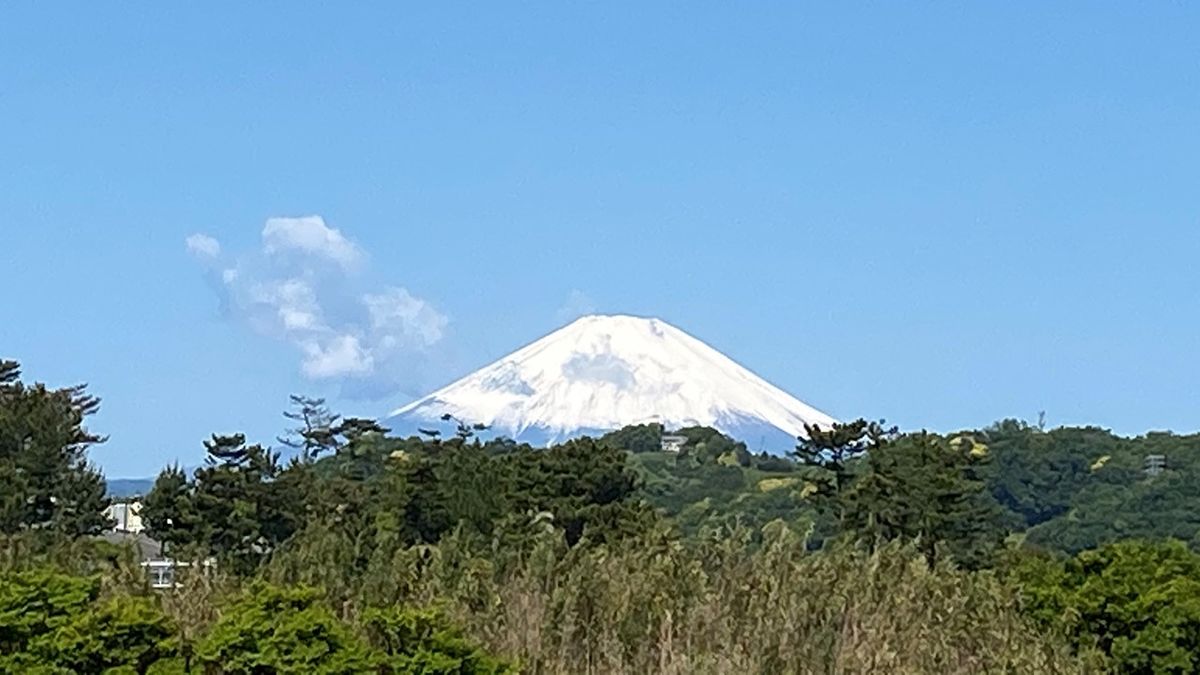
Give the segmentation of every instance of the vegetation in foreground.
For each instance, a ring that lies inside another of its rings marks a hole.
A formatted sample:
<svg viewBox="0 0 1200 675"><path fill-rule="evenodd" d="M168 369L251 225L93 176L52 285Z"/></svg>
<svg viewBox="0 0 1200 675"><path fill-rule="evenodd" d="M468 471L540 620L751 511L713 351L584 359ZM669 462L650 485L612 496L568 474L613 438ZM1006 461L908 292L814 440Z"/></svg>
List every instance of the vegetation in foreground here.
<svg viewBox="0 0 1200 675"><path fill-rule="evenodd" d="M687 452L675 456L656 451L662 428L640 427L542 449L475 437L480 430L460 423L453 437L393 438L373 420L339 419L318 401L296 397L289 460L236 434L210 438L207 463L192 474L168 467L144 500L149 531L180 561L216 560L216 567L180 571L176 590L152 592L130 550L102 542L104 481L86 459L87 447L101 440L83 427L98 402L79 388L56 390L22 383L15 363L0 365L0 641L0 672L255 673L664 673L1075 672L1188 673L1200 669L1200 569L1192 495L1198 438L1160 434L1126 440L1093 428L1044 430L1015 422L954 434L903 433L864 421L812 433L790 460L756 454L710 429L687 429ZM1166 455L1166 470L1149 476L1143 469L1146 454Z"/></svg>

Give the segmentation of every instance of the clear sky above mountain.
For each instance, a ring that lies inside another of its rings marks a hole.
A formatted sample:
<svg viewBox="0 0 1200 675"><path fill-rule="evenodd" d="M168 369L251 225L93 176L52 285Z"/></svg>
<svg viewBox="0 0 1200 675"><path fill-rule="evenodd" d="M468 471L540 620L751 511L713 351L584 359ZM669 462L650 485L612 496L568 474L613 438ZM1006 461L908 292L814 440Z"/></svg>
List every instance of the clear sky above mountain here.
<svg viewBox="0 0 1200 675"><path fill-rule="evenodd" d="M266 443L281 431L288 393L325 394L345 413L381 416L592 310L662 317L803 400L838 417L884 417L903 426L951 429L1046 411L1048 423L1097 423L1124 433L1200 427L1200 271L1200 170L1200 9L1188 3L1058 3L933 6L638 2L509 4L281 3L177 5L5 4L0 10L0 261L6 273L0 355L23 361L28 376L60 385L88 380L105 405L93 426L112 438L93 455L111 475L147 475L172 460L198 462L207 433L241 430Z"/></svg>

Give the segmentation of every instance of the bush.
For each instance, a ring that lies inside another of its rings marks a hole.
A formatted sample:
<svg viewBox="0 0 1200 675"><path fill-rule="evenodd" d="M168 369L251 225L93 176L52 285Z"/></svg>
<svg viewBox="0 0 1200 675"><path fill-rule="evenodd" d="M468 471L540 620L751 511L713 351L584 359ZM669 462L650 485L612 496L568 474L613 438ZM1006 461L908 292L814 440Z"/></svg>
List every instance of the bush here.
<svg viewBox="0 0 1200 675"><path fill-rule="evenodd" d="M371 671L376 664L366 644L336 619L330 611L319 602L320 592L306 587L287 588L257 583L226 610L208 636L201 642L196 651L197 661L215 672L235 674L268 673L340 674Z"/></svg>
<svg viewBox="0 0 1200 675"><path fill-rule="evenodd" d="M374 643L385 655L381 660L386 671L400 674L451 675L496 675L518 672L512 666L487 654L465 638L461 631L436 611L397 608L370 610L363 619Z"/></svg>
<svg viewBox="0 0 1200 675"><path fill-rule="evenodd" d="M1117 670L1124 673L1200 673L1200 557L1180 542L1158 543L1129 541L1082 553L1067 560L1038 555L1025 555L1014 564L1009 574L1020 587L1026 611L1046 627L1070 636L1079 651L1099 650L1110 657Z"/></svg>
<svg viewBox="0 0 1200 675"><path fill-rule="evenodd" d="M126 669L143 673L153 666L166 667L177 656L178 646L173 627L151 598L118 596L99 602L100 583L97 578L76 577L44 571L34 571L0 576L0 672L25 672L37 669L49 672L87 673Z"/></svg>

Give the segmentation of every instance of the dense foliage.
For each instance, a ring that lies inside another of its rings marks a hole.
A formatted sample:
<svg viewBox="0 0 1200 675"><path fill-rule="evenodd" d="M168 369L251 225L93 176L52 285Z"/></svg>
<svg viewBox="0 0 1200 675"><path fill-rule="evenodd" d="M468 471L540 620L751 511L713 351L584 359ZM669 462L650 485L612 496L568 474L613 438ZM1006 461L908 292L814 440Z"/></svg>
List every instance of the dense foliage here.
<svg viewBox="0 0 1200 675"><path fill-rule="evenodd" d="M120 596L100 600L101 585L99 578L72 576L39 570L0 576L0 672L96 673L125 668L132 672L145 672L152 667L166 665L177 655L179 646L170 622L151 597Z"/></svg>
<svg viewBox="0 0 1200 675"><path fill-rule="evenodd" d="M1115 668L1124 673L1191 673L1200 671L1200 556L1179 542L1155 543L1129 541L1110 545L1066 560L1028 556L1018 560L1010 573L1021 589L1028 612L1046 627L1067 634L1081 651L1091 649L1111 655Z"/></svg>
<svg viewBox="0 0 1200 675"><path fill-rule="evenodd" d="M1200 671L1200 555L1200 516L1196 516L1200 437L1160 433L1127 440L1097 428L1043 429L1012 420L954 434L906 433L861 420L827 429L811 428L790 457L759 455L713 429L643 425L539 449L500 438L484 441L480 426L448 418L454 427L402 439L372 420L339 417L317 399L294 397L282 443L291 458L236 434L214 435L204 443L207 459L193 474L168 466L142 501L148 531L175 560L202 564L179 568L174 589L151 591L133 552L94 537L104 526L104 479L87 463L86 448L99 440L82 426L97 404L78 387L59 390L21 383L16 365L5 361L0 378L0 672L258 673L747 672L1078 672L1187 673ZM667 432L687 439L680 453L661 450Z"/></svg>
<svg viewBox="0 0 1200 675"><path fill-rule="evenodd" d="M32 529L50 530L71 536L98 533L106 524L102 511L107 504L103 477L87 462L86 449L104 439L89 432L84 425L85 418L98 410L99 400L87 394L84 386L50 390L44 384L27 385L21 381L18 363L0 360L0 487L0 534Z"/></svg>

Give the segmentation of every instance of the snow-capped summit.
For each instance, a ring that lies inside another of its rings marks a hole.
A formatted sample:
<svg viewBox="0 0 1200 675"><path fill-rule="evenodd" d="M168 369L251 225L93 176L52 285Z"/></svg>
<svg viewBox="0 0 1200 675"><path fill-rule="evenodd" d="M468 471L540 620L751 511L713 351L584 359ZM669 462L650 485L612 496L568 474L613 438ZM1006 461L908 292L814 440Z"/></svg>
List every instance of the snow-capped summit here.
<svg viewBox="0 0 1200 675"><path fill-rule="evenodd" d="M804 432L804 424L830 425L836 420L775 387L706 344L662 320L621 315L584 317L428 396L393 412L397 422L432 423L447 413L467 422L487 424L494 431L520 440L555 441L586 433L599 433L632 424L659 422L669 429L695 425L712 426L751 445L751 449L788 450Z"/></svg>

